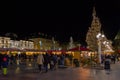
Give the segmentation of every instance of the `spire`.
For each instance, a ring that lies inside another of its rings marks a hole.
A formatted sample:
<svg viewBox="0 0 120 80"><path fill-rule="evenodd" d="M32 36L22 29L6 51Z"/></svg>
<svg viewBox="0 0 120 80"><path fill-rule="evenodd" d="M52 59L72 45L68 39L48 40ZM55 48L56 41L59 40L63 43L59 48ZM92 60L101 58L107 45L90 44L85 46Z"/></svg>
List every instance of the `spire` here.
<svg viewBox="0 0 120 80"><path fill-rule="evenodd" d="M92 30L93 28L97 30L96 32L98 33L101 32L101 23L99 19L96 15L95 5L94 7L93 5L93 11L92 15L93 19L91 25Z"/></svg>
<svg viewBox="0 0 120 80"><path fill-rule="evenodd" d="M95 5L93 8L93 12L92 15L94 19L96 16L96 14Z"/></svg>

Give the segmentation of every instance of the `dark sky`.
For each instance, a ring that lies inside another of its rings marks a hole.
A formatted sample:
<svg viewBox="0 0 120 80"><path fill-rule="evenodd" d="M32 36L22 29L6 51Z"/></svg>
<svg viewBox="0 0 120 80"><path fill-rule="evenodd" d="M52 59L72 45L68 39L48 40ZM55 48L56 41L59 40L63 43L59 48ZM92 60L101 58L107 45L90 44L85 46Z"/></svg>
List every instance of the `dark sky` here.
<svg viewBox="0 0 120 80"><path fill-rule="evenodd" d="M16 26L14 32L20 33L22 35L28 34L36 32L41 32L54 36L61 41L69 41L69 37L72 36L74 41L80 41L80 43L84 43L85 42L86 34L88 30L88 27L90 27L92 19L92 10L94 5L95 5L97 14L100 19L102 24L102 28L105 34L108 38L109 39L113 40L113 39L117 33L117 32L120 27L120 1L118 0L79 0L78 2L73 0L71 1L66 1L66 2L63 0L64 1L59 0L55 1L48 1L40 0L39 2L35 0L23 1L19 0L19 1L17 0L16 5ZM25 30L28 29L27 31Z"/></svg>

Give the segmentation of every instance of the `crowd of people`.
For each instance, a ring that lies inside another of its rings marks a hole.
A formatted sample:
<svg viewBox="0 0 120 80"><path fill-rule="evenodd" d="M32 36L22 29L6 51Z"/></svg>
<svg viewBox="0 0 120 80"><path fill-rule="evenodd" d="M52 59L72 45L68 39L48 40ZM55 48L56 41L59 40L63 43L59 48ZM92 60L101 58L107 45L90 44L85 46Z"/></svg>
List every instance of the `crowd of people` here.
<svg viewBox="0 0 120 80"><path fill-rule="evenodd" d="M67 54L58 54L60 55L56 54L47 53L45 54L37 54L37 55L33 57L35 65L36 63L39 71L40 72L48 72L49 68L51 70L56 70L58 66L65 66L65 61L67 57L68 60L69 55ZM16 56L4 54L0 54L0 68L2 71L4 67L6 70L7 70L10 64L11 65L16 65L17 64L18 56L17 54ZM19 55L19 60L20 58L19 63L20 61L19 65L23 65L21 63L22 60L26 59L27 60L27 57L23 56L24 55ZM27 63L27 61L25 61L23 62ZM7 73L8 72L4 73L7 74Z"/></svg>
<svg viewBox="0 0 120 80"><path fill-rule="evenodd" d="M63 66L63 67L67 64L65 63L68 59L69 62L68 63L72 64L73 62L71 61L74 61L70 54L58 54L60 55L56 54L47 53L45 54L38 54L33 57L35 62L36 63L38 68L37 68L41 74L41 72L48 72L50 70L56 70L59 66ZM18 58L19 57L21 61L27 58L28 57L23 56L23 54L18 56L17 54L16 56L4 54L0 54L0 69L3 70L3 74L7 75L5 74L7 74L7 70L10 63L10 65L16 64L16 62ZM110 70L110 64L113 63L115 64L116 61L119 61L119 56L117 56L113 54L114 55L102 55L102 62L100 63L104 64L104 68L105 70L108 69Z"/></svg>
<svg viewBox="0 0 120 80"><path fill-rule="evenodd" d="M61 54L59 55L55 54L51 54L45 53L47 54L39 54L37 58L37 62L38 66L40 72L42 72L43 68L45 71L46 72L48 72L48 68L51 70L56 70L58 66L63 66L64 67L65 66L65 62L68 58L69 55L67 54Z"/></svg>

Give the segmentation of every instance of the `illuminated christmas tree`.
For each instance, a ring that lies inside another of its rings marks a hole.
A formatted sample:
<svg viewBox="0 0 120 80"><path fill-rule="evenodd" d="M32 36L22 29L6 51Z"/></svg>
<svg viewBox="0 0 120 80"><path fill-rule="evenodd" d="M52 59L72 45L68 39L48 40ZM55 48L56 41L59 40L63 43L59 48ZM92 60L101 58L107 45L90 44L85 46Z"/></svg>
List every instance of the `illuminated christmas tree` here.
<svg viewBox="0 0 120 80"><path fill-rule="evenodd" d="M71 49L75 47L75 45L74 45L72 36L71 35L69 44L68 49Z"/></svg>
<svg viewBox="0 0 120 80"><path fill-rule="evenodd" d="M97 51L98 46L97 41L96 35L101 32L101 24L99 19L96 15L95 6L93 9L93 15L92 13L93 19L91 24L91 28L90 26L86 36L86 41L89 48L90 49L94 51Z"/></svg>
<svg viewBox="0 0 120 80"><path fill-rule="evenodd" d="M106 36L105 36L103 31L101 31L101 24L99 19L96 15L95 6L93 9L93 15L92 13L93 19L91 24L91 28L90 26L86 36L86 41L89 49L94 50L92 51L97 51L98 49L98 45L99 43L97 38L96 38L98 34L101 34L101 39L99 36L99 39L101 43L100 42L101 50L101 51L112 50L112 42L109 40L108 40ZM107 46L108 44L109 46L110 47ZM102 37L103 36L105 37Z"/></svg>

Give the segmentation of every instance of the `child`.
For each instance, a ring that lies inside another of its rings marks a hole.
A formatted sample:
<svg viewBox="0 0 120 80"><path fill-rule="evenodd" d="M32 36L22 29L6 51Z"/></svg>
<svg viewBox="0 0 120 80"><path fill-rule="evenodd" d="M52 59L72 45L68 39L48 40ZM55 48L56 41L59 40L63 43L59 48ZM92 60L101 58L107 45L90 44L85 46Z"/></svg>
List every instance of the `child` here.
<svg viewBox="0 0 120 80"><path fill-rule="evenodd" d="M8 65L8 55L6 54L4 54L2 58L2 63L3 75L7 75L8 71L7 73Z"/></svg>

